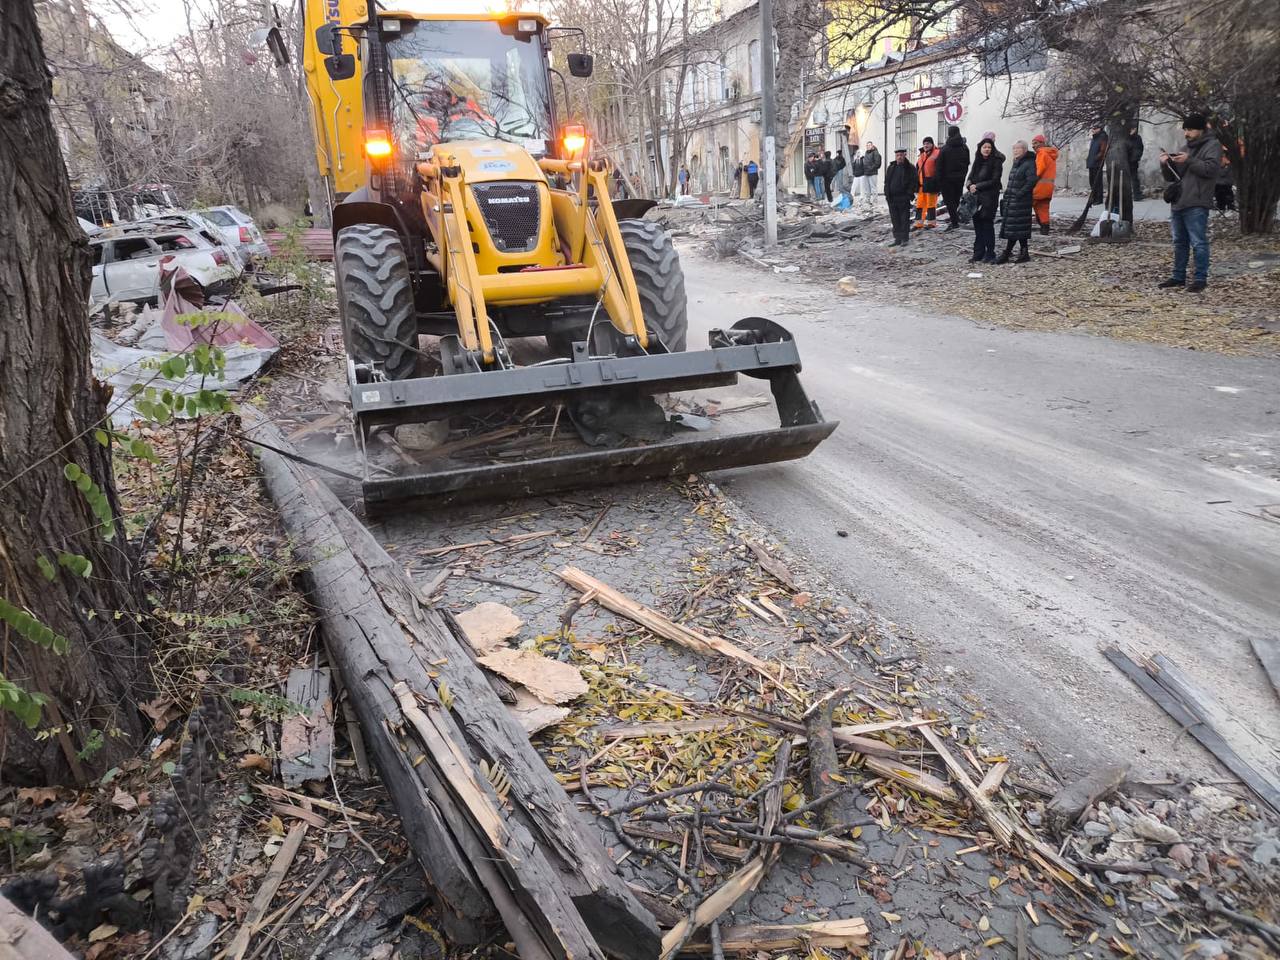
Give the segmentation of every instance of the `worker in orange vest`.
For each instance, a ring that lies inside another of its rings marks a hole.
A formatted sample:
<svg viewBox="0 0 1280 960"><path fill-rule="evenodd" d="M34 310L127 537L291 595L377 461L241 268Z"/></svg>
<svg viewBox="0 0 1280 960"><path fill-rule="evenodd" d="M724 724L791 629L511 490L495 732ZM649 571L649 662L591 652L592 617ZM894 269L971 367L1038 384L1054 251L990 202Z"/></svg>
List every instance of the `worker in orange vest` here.
<svg viewBox="0 0 1280 960"><path fill-rule="evenodd" d="M932 137L925 137L916 164L919 187L916 203L916 221L913 229L931 229L936 227L936 212L939 196L940 184L938 178L938 159L939 155Z"/></svg>
<svg viewBox="0 0 1280 960"><path fill-rule="evenodd" d="M1032 147L1035 156L1037 181L1033 191L1033 208L1041 234L1048 234L1050 230L1050 203L1054 192L1057 160L1059 152L1057 148L1048 144L1045 134L1037 134L1032 140Z"/></svg>

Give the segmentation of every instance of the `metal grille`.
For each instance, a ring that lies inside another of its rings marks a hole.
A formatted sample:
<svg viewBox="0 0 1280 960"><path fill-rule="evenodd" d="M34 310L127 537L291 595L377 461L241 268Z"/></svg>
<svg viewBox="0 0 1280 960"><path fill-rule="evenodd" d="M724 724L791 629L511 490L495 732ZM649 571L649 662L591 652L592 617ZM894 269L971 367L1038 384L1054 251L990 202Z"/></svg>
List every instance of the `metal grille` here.
<svg viewBox="0 0 1280 960"><path fill-rule="evenodd" d="M504 252L528 252L536 247L540 228L541 204L537 184L532 182L507 182L501 183L474 184L471 188L489 233L497 249Z"/></svg>

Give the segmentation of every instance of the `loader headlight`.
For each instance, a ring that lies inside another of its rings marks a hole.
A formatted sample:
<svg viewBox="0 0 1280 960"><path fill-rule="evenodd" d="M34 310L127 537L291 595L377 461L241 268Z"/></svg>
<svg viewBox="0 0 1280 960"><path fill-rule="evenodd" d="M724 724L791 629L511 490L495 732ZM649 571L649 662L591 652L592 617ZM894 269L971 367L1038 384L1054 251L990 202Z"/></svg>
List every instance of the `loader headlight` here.
<svg viewBox="0 0 1280 960"><path fill-rule="evenodd" d="M365 148L366 156L373 160L382 160L391 156L393 149L390 139L383 131L371 130L366 133Z"/></svg>
<svg viewBox="0 0 1280 960"><path fill-rule="evenodd" d="M568 124L563 128L562 141L565 151L569 158L574 158L583 151L587 142L585 127L579 124Z"/></svg>

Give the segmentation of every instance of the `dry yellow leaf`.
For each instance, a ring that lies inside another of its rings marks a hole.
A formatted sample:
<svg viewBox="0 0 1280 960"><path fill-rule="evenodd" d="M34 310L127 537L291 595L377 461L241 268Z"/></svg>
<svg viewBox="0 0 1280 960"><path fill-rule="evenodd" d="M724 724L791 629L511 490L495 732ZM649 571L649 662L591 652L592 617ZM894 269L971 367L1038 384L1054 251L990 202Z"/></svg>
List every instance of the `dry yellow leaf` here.
<svg viewBox="0 0 1280 960"><path fill-rule="evenodd" d="M268 829L271 834L277 836L284 836L285 832L284 826L281 818L277 815L273 815L268 822Z"/></svg>
<svg viewBox="0 0 1280 960"><path fill-rule="evenodd" d="M979 931L984 932L988 931L990 927L990 923L989 918L985 915L980 917L977 926Z"/></svg>
<svg viewBox="0 0 1280 960"><path fill-rule="evenodd" d="M999 936L995 936L984 941L984 946L991 947L1005 942L1003 937Z"/></svg>
<svg viewBox="0 0 1280 960"><path fill-rule="evenodd" d="M1123 934L1128 935L1132 935L1132 929L1121 919L1117 918L1115 921L1116 928Z"/></svg>
<svg viewBox="0 0 1280 960"><path fill-rule="evenodd" d="M991 890L994 891L1000 886L1003 881L1002 878L993 875L988 878L988 885Z"/></svg>
<svg viewBox="0 0 1280 960"><path fill-rule="evenodd" d="M901 916L897 914L881 911L880 914L885 921L891 924L901 920Z"/></svg>
<svg viewBox="0 0 1280 960"><path fill-rule="evenodd" d="M102 924L92 930L89 934L88 938L91 943L105 940L115 935L118 931L118 927L110 924Z"/></svg>

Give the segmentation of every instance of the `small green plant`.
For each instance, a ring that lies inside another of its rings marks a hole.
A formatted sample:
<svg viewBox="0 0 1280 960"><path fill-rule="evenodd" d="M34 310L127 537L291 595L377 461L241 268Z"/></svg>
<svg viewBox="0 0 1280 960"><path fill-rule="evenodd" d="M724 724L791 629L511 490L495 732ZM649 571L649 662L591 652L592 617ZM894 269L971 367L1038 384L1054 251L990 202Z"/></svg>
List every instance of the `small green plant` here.
<svg viewBox="0 0 1280 960"><path fill-rule="evenodd" d="M234 688L227 693L230 700L237 703L247 704L267 716L276 719L291 715L302 715L307 712L304 707L284 697L244 688Z"/></svg>

